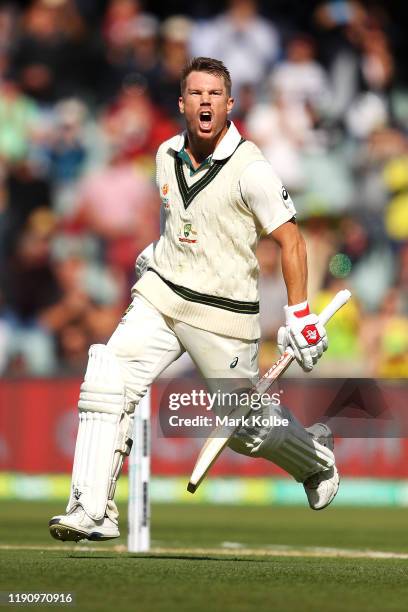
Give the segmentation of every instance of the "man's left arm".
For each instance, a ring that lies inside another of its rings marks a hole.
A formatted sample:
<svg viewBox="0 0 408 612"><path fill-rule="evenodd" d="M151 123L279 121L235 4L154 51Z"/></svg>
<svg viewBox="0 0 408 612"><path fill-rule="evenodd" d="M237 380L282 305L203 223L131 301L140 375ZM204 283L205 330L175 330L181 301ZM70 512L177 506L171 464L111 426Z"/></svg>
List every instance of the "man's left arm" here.
<svg viewBox="0 0 408 612"><path fill-rule="evenodd" d="M294 219L281 225L270 234L280 247L281 251L281 264L283 277L286 285L288 298L288 305L291 306L304 302L307 298L307 258L305 241Z"/></svg>
<svg viewBox="0 0 408 612"><path fill-rule="evenodd" d="M328 345L326 331L319 321L317 315L310 313L307 301L307 260L305 242L295 222L296 210L288 192L274 173L270 164L265 160L250 163L241 177L239 186L244 203L250 208L264 234L271 235L279 245L281 249L282 271L288 294L288 304L285 308L286 325L278 331L278 347L282 353L288 346L292 347L298 362L305 371L311 370Z"/></svg>
<svg viewBox="0 0 408 612"><path fill-rule="evenodd" d="M296 359L305 371L311 370L328 346L328 340L325 328L320 322L318 316L310 312L307 300L307 258L305 242L297 226L292 220L283 224L270 234L280 247L282 272L287 289L288 303L284 308L285 313L286 325L279 329L277 340L279 349L282 354L289 345L293 349Z"/></svg>

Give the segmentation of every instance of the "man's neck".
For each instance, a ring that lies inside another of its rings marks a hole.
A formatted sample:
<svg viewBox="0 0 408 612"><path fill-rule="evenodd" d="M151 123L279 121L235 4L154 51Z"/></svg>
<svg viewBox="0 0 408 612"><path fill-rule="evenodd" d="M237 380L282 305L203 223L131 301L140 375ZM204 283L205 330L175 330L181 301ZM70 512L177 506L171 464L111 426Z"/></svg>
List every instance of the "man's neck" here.
<svg viewBox="0 0 408 612"><path fill-rule="evenodd" d="M226 125L216 137L211 141L204 141L199 138L194 138L194 135L187 133L187 140L185 146L185 148L191 160L194 167L195 168L199 167L203 161L213 154L219 143L228 131L228 125Z"/></svg>

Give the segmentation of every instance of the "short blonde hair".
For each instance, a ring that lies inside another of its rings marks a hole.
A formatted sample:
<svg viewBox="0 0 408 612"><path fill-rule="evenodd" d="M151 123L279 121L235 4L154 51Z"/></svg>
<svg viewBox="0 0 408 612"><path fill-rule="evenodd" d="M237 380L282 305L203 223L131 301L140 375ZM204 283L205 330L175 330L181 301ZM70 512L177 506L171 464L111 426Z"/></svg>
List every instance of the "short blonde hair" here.
<svg viewBox="0 0 408 612"><path fill-rule="evenodd" d="M185 89L187 77L192 72L204 72L223 77L228 97L231 95L231 77L229 72L225 65L219 60L206 57L193 57L190 61L184 68L182 71L180 81L181 93L183 94Z"/></svg>

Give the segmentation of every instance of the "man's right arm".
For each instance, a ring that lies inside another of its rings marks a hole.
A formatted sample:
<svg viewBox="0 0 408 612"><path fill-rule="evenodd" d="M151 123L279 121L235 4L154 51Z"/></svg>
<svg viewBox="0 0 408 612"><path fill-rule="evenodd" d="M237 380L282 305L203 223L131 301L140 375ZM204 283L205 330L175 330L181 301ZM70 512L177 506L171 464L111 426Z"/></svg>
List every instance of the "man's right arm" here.
<svg viewBox="0 0 408 612"><path fill-rule="evenodd" d="M138 256L135 263L135 270L136 280L138 281L143 275L147 270L153 257L154 253L155 241L146 247Z"/></svg>
<svg viewBox="0 0 408 612"><path fill-rule="evenodd" d="M155 241L151 243L136 257L135 268L136 282L140 279L147 270L153 258L154 253L154 249L158 241ZM158 189L160 189L159 175L160 171L160 165L161 147L159 147L156 157L155 164L156 165L155 182ZM164 231L165 221L165 217L163 209L163 205L160 208L160 235L162 235Z"/></svg>

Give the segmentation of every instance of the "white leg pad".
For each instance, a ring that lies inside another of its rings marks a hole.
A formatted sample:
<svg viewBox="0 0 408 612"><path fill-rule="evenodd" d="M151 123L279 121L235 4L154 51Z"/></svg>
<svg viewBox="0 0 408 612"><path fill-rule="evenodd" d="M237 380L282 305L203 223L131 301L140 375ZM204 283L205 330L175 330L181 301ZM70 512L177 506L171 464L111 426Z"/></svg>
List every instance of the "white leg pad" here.
<svg viewBox="0 0 408 612"><path fill-rule="evenodd" d="M229 446L235 451L253 457L262 457L276 464L290 474L299 482L303 482L310 476L320 471L329 469L335 462L334 456L331 450L317 442L284 406L275 406L271 404L262 411L262 417L269 417L275 415L281 419L287 419L289 422L288 426L257 428L241 428L234 437Z"/></svg>
<svg viewBox="0 0 408 612"><path fill-rule="evenodd" d="M91 345L89 353L89 359L84 381L81 387L79 402L79 426L75 451L71 491L67 513L79 503L93 520L101 520L107 512L112 515L117 512L113 500L117 478L121 470L125 456L129 454L131 446L132 415L126 412L125 390L118 359L105 345Z"/></svg>

